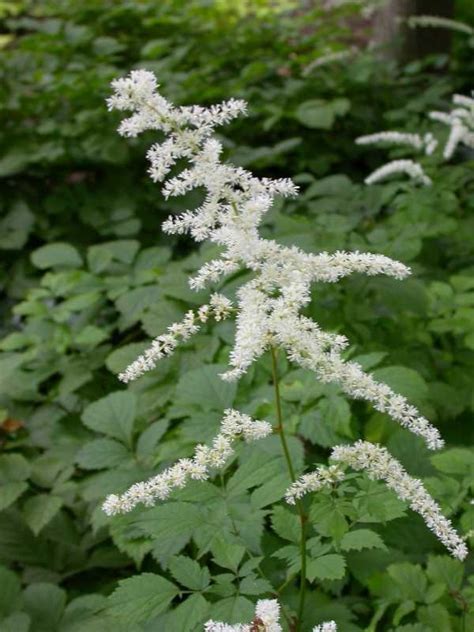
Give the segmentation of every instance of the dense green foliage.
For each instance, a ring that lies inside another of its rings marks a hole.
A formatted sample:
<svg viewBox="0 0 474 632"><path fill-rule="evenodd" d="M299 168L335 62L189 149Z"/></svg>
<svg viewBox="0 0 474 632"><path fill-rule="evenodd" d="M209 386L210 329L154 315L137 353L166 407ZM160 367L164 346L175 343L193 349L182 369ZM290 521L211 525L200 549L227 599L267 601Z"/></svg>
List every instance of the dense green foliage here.
<svg viewBox="0 0 474 632"><path fill-rule="evenodd" d="M1 135L2 217L0 221L2 312L0 352L0 629L6 632L200 630L204 620L248 621L256 599L278 594L290 614L297 602L298 540L295 511L279 500L289 483L277 437L239 448L238 456L214 482L195 483L160 506L110 520L99 510L102 498L158 471L215 434L223 408L230 405L262 419L275 420L270 361L259 363L237 387L218 380L233 336L232 324L222 323L201 333L151 373L125 390L115 377L153 337L207 297L188 289L187 276L213 255L209 246L196 251L186 239L164 240L158 225L182 200L165 203L147 177L144 152L151 139L127 142L115 133L117 120L103 105L111 79L138 65L155 71L167 96L179 103L211 103L234 95L250 101L249 117L222 131L229 159L260 174L293 177L303 191L298 199L272 209L264 229L282 243L299 245L310 251L346 249L385 253L413 267L409 281L356 277L317 290L309 314L326 328L348 335L353 358L409 399L439 427L448 444L444 451L429 455L420 442L362 403L349 403L336 388L318 384L313 377L280 361L285 422L296 469L327 460L328 447L362 437L382 443L427 487L463 534L474 531L474 430L474 177L472 155L460 152L448 165L434 156L424 161L434 186L422 189L401 181L366 188L362 180L387 154L354 146L354 137L385 128L446 133L424 116L428 108L447 109L452 92L470 93L473 66L470 42L456 35L452 55L414 62L403 68L380 60L362 47L370 27L346 9L330 17L317 11L276 15L258 2L258 17L228 10L225 2L126 0L43 1L27 3L1 2L5 23L0 64L5 119ZM464 564L451 559L417 517L381 485L356 475L337 489L309 498L309 582L305 630L319 621L335 619L343 632L384 630L402 632L465 632L474 628L473 556ZM351 61L310 68L315 57L354 46ZM233 282L221 286L232 297Z"/></svg>

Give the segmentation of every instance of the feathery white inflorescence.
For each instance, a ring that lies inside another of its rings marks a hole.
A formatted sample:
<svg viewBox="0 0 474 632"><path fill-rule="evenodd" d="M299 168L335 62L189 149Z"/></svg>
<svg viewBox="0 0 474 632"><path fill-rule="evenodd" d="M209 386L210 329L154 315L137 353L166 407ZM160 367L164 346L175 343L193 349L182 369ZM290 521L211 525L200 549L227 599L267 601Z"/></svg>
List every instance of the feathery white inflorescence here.
<svg viewBox="0 0 474 632"><path fill-rule="evenodd" d="M424 171L421 165L411 160L406 159L404 160L395 160L388 163L377 169L366 178L365 182L368 186L382 181L395 174L404 174L409 176L409 178L418 183L428 186L432 184L431 180Z"/></svg>
<svg viewBox="0 0 474 632"><path fill-rule="evenodd" d="M418 150L422 150L428 154L432 154L438 143L431 133L428 133L423 136L412 133L406 133L395 131L385 131L359 137L355 140L356 144L363 145L369 145L382 143L396 145L406 145Z"/></svg>
<svg viewBox="0 0 474 632"><path fill-rule="evenodd" d="M335 622L336 621L329 621L316 626L313 628L312 632L337 632L337 626Z"/></svg>
<svg viewBox="0 0 474 632"><path fill-rule="evenodd" d="M474 29L465 23L459 21L432 15L418 15L414 16L410 16L407 22L411 28L421 27L434 28L441 28L461 32L470 35L474 35Z"/></svg>
<svg viewBox="0 0 474 632"><path fill-rule="evenodd" d="M442 155L445 160L450 160L460 144L474 150L474 98L456 94L451 97L455 106L450 112L431 111L428 115L431 120L447 125L450 129L448 137L443 149ZM423 151L428 156L433 154L439 145L437 139L430 133L423 135L393 131L386 131L360 137L354 141L360 145L367 145L383 143L395 145L406 145L418 151ZM365 179L365 183L369 185L377 183L395 174L406 174L416 183L429 186L432 182L425 172L421 164L412 160L394 160L382 166L376 170Z"/></svg>
<svg viewBox="0 0 474 632"><path fill-rule="evenodd" d="M410 476L396 459L383 447L364 441L357 441L354 445L348 446L342 445L334 447L330 458L338 463L347 465L356 470L365 470L371 479L382 480L393 490L400 499L407 502L412 510L418 513L423 519L428 527L450 552L454 557L463 560L467 555L468 551L464 541L455 530L450 521L443 515L439 506L426 490L421 481Z"/></svg>
<svg viewBox="0 0 474 632"><path fill-rule="evenodd" d="M282 627L279 622L280 618L280 606L277 600L259 600L256 606L254 620L249 624L242 624L240 623L232 625L211 620L204 624L204 632L251 632L257 628L260 632L282 632Z"/></svg>
<svg viewBox="0 0 474 632"><path fill-rule="evenodd" d="M210 620L204 624L204 632L252 632L257 630L260 632L282 632L283 629L280 623L280 606L277 600L271 599L259 600L256 605L255 614L254 618L251 623L245 624L240 623L234 624L229 624ZM337 632L337 624L333 621L329 621L318 625L313 628L312 632Z"/></svg>
<svg viewBox="0 0 474 632"><path fill-rule="evenodd" d="M147 481L136 483L121 495L112 494L107 497L102 508L107 515L115 515L129 512L137 505L153 506L157 500L166 500L174 489L183 488L189 480L207 480L211 475L210 470L214 468L220 468L233 453L233 444L237 439L242 438L248 442L263 438L272 433L272 426L266 421L255 421L249 416L232 409L227 409L224 414L221 424L220 432L214 439L211 447L204 445L197 445L193 459L182 458L175 464Z"/></svg>
<svg viewBox="0 0 474 632"><path fill-rule="evenodd" d="M165 197L181 195L197 187L204 191L204 200L200 207L169 218L162 227L168 234L189 234L197 241L207 240L223 249L221 256L205 264L190 281L191 288L201 289L241 270L252 272L252 278L239 286L235 309L223 295L213 295L209 304L187 314L182 322L170 326L167 333L157 338L148 350L120 376L125 381L130 381L154 367L157 360L173 352L179 341L186 340L211 316L217 320L235 313L236 325L235 343L230 355L230 368L221 377L227 380L237 380L270 346L283 348L289 360L314 372L322 383L336 383L349 396L370 402L378 411L386 413L403 427L423 438L430 449L441 448L443 443L438 431L406 399L364 372L359 364L343 360L341 353L349 343L344 336L322 331L315 322L302 315L301 310L311 301L311 285L315 282L335 282L351 273L384 274L403 280L410 272L407 267L382 255L345 252L309 254L296 247L287 247L259 236L259 227L275 196L293 196L298 192L291 180L256 178L248 171L221 161L222 145L213 136L214 128L246 112L246 103L234 100L208 108L195 106L175 107L157 92L157 84L153 73L141 70L113 83L115 94L107 101L110 109L132 110L132 116L121 123L119 130L124 136L133 136L149 128L164 132L165 140L148 151L151 178L165 181L162 190ZM108 496L103 508L110 515L128 511L139 503L151 505L168 497L173 488L183 487L189 479L203 480L209 478L209 468L222 466L232 452L232 442L239 436L251 440L267 436L272 428L265 422L255 422L235 411L226 411L220 432L211 446L198 445L193 459L185 459L146 482L136 484L120 496ZM422 517L433 531L455 556L461 559L466 555L466 547L419 481L411 478L387 451L374 445L358 442L353 447L339 446L333 450L333 459L359 469L367 469L370 477L382 479ZM287 494L287 501L295 502L306 492L337 483L344 476L341 467L331 466L307 475L292 485ZM457 130L449 144L451 152L461 142L468 144L473 140L465 130L472 119L472 99L456 96L454 110L443 121ZM396 160L379 169L366 180L371 183L401 172L424 184L431 183L420 165L410 160ZM429 134L422 137L392 134L376 136L399 144L402 140L429 153L434 150L435 140ZM277 602L266 601L257 606L257 616L268 621L265 631L279 631ZM208 632L247 631L246 623L238 628L208 621ZM181 158L189 165L166 179ZM463 125L463 135L459 134L458 126Z"/></svg>
<svg viewBox="0 0 474 632"><path fill-rule="evenodd" d="M455 106L449 113L435 111L428 113L431 119L444 124L450 127L450 132L445 146L443 152L443 156L447 161L451 158L459 145L462 144L470 148L474 148L474 99L463 95L454 94L452 99Z"/></svg>
<svg viewBox="0 0 474 632"><path fill-rule="evenodd" d="M340 482L344 479L344 471L338 466L332 465L327 467L321 466L312 472L303 475L294 482L287 490L285 494L286 502L293 505L308 492L313 492L318 491L324 488L329 488Z"/></svg>
<svg viewBox="0 0 474 632"><path fill-rule="evenodd" d="M151 345L130 365L118 376L120 380L126 383L134 380L155 367L158 360L171 355L180 342L188 340L191 336L199 331L199 323L204 323L212 316L217 322L228 317L232 310L232 302L224 296L219 294L213 294L210 299L209 304L201 306L196 313L190 309L180 323L174 323L168 327L168 333L161 335L154 339Z"/></svg>
<svg viewBox="0 0 474 632"><path fill-rule="evenodd" d="M311 284L318 282L335 282L352 273L384 274L401 280L411 272L406 266L383 255L348 252L309 254L296 247L287 247L260 236L258 228L276 196L293 196L298 192L291 180L258 178L243 169L221 161L222 146L212 135L215 127L245 112L245 103L233 100L210 108L174 106L158 93L156 79L152 73L141 70L114 82L115 95L108 100L109 108L132 109L132 122L124 121L118 131L130 136L130 130L159 129L167 138L160 144L154 145L149 153L151 177L164 181L163 190L165 197L183 194L198 186L204 190L204 200L200 207L169 218L162 227L170 234L190 234L197 242L206 239L222 248L221 256L205 264L190 281L191 288L200 289L242 269L252 272L253 277L238 289L235 309L236 329L235 343L230 355L230 369L221 375L224 380L236 380L272 345L283 347L289 359L315 372L322 382L337 382L348 396L371 402L377 410L387 413L397 422L424 438L429 448L437 448L443 445L437 430L400 396L383 384L378 383L357 364L344 361L340 355L349 343L344 336L321 331L317 324L301 315L301 311L311 300ZM197 313L189 312L181 323L175 324L153 342L150 348L120 376L125 381L130 381L154 367L157 360L173 352L179 341L188 339L203 321L202 315L218 318L211 300L210 306L203 306ZM384 177L391 171L403 170L426 183L427 178L421 168L411 161L397 161L381 170L378 177ZM186 159L189 166L166 179L179 157ZM221 318L231 313L231 305L221 304L227 299L220 297Z"/></svg>

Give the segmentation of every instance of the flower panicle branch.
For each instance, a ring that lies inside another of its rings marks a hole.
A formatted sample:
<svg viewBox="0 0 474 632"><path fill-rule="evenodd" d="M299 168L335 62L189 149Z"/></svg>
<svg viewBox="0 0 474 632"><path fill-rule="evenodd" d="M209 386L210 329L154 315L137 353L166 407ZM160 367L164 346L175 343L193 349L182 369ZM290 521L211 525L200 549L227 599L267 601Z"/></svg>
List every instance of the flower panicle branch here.
<svg viewBox="0 0 474 632"><path fill-rule="evenodd" d="M474 146L474 98L463 95L453 94L452 99L454 107L450 112L432 111L428 113L428 117L432 120L443 124L449 127L449 134L442 151L443 160L450 160L461 144L473 150ZM420 134L395 131L385 131L359 137L354 141L359 145L385 144L399 146L407 146L417 151L423 151L426 156L432 155L436 150L439 143L432 133ZM400 174L406 175L415 183L430 186L432 181L425 172L420 163L410 159L392 160L378 168L365 179L366 184L371 185L385 180L393 175Z"/></svg>
<svg viewBox="0 0 474 632"><path fill-rule="evenodd" d="M439 506L427 491L420 480L412 477L406 472L402 466L384 447L364 441L358 441L352 445L340 445L333 448L330 459L337 463L326 468L322 466L311 473L305 474L289 487L285 496L288 503L293 504L307 493L316 491L329 486L335 482L344 478L342 466L348 466L357 471L365 471L371 479L384 481L388 488L394 491L399 498L409 504L410 508L422 517L427 526L455 558L462 560L467 556L468 551L465 543L453 527L450 521L443 515Z"/></svg>
<svg viewBox="0 0 474 632"><path fill-rule="evenodd" d="M265 421L255 421L250 417L233 409L227 409L224 413L219 434L213 439L212 446L198 445L195 449L193 458L182 458L175 464L147 481L136 483L121 495L112 494L107 497L102 506L105 513L110 516L129 512L140 504L150 507L156 504L157 500L166 500L174 489L181 489L191 480L207 480L211 475L211 470L221 468L234 452L233 445L237 439L242 438L247 442L254 441L269 436L272 431L271 425Z"/></svg>
<svg viewBox="0 0 474 632"><path fill-rule="evenodd" d="M211 316L218 322L227 318L232 313L232 304L228 297L215 293L210 298L209 303L201 306L197 311L189 310L182 321L169 326L166 334L161 335L154 339L148 348L118 376L120 380L126 383L134 380L155 367L158 360L172 355L179 343L187 341L190 337L199 331L200 325L206 323Z"/></svg>

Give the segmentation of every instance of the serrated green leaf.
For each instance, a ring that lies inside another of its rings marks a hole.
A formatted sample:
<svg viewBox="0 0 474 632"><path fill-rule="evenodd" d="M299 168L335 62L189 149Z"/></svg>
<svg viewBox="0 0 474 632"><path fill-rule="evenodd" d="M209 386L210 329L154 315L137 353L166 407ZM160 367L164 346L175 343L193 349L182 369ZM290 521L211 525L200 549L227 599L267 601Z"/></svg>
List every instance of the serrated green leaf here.
<svg viewBox="0 0 474 632"><path fill-rule="evenodd" d="M219 537L214 540L212 544L211 549L214 561L221 567L230 569L236 572L241 561L245 553L245 547L235 543L231 543Z"/></svg>
<svg viewBox="0 0 474 632"><path fill-rule="evenodd" d="M250 574L241 580L239 586L240 593L246 595L262 595L270 593L273 591L273 588L269 581L261 577L258 577L254 574Z"/></svg>
<svg viewBox="0 0 474 632"><path fill-rule="evenodd" d="M12 504L22 493L28 489L28 484L25 482L11 482L3 483L0 488L0 511L4 510Z"/></svg>
<svg viewBox="0 0 474 632"><path fill-rule="evenodd" d="M345 534L342 539L340 545L342 550L346 551L351 550L355 550L359 551L363 549L372 548L386 549L385 545L381 537L374 531L367 529L356 529L358 530L351 531Z"/></svg>
<svg viewBox="0 0 474 632"><path fill-rule="evenodd" d="M171 502L145 512L137 521L143 531L154 538L153 554L162 564L166 564L171 557L181 551L189 541L195 531L202 525L202 513L199 507L191 503Z"/></svg>
<svg viewBox="0 0 474 632"><path fill-rule="evenodd" d="M346 562L344 556L337 554L328 554L309 561L307 567L307 575L309 580L312 581L315 579L324 580L336 580L344 578Z"/></svg>
<svg viewBox="0 0 474 632"><path fill-rule="evenodd" d="M177 556L170 559L169 564L169 569L174 578L182 585L192 590L201 591L205 589L210 584L210 575L209 571L206 567L202 567L196 561L184 556Z"/></svg>
<svg viewBox="0 0 474 632"><path fill-rule="evenodd" d="M341 499L330 497L321 497L313 501L310 511L310 519L315 528L321 535L339 539L348 531L348 523L345 516L345 511L347 508L347 503Z"/></svg>
<svg viewBox="0 0 474 632"><path fill-rule="evenodd" d="M295 543L299 542L301 538L301 527L299 518L296 514L281 506L277 506L273 511L271 521L274 531L282 538Z"/></svg>
<svg viewBox="0 0 474 632"><path fill-rule="evenodd" d="M246 598L239 595L234 595L234 596L223 599L211 605L210 615L214 620L221 621L232 624L239 623L252 620L254 613L254 604Z"/></svg>
<svg viewBox="0 0 474 632"><path fill-rule="evenodd" d="M84 444L80 451L76 454L76 461L79 466L85 469L104 469L113 467L122 464L129 459L131 455L124 445L112 439L97 439Z"/></svg>
<svg viewBox="0 0 474 632"><path fill-rule="evenodd" d="M234 400L237 388L235 382L225 382L218 375L229 368L224 365L206 365L185 373L180 379L176 387L175 397L180 406L196 408L203 410L217 410L221 411L231 406Z"/></svg>
<svg viewBox="0 0 474 632"><path fill-rule="evenodd" d="M81 417L84 424L88 427L98 432L105 434L110 437L115 438L130 446L136 412L136 396L132 393L124 391L119 391L110 394L86 407Z"/></svg>
<svg viewBox="0 0 474 632"><path fill-rule="evenodd" d="M420 566L406 562L403 563L393 564L388 567L388 574L396 583L401 593L405 599L411 599L423 603L425 600L427 585L427 578Z"/></svg>
<svg viewBox="0 0 474 632"><path fill-rule="evenodd" d="M430 580L435 583L441 583L448 587L451 592L456 591L460 589L463 581L464 569L463 565L460 561L447 556L446 554L442 556L430 556L429 558L426 572Z"/></svg>
<svg viewBox="0 0 474 632"><path fill-rule="evenodd" d="M158 615L166 609L171 601L179 592L178 588L172 583L159 575L148 573L143 573L120 581L118 586L108 599L107 606L107 613L114 617L118 617L121 622L132 624L150 619Z"/></svg>
<svg viewBox="0 0 474 632"><path fill-rule="evenodd" d="M59 510L62 505L62 499L56 496L45 494L38 494L27 500L23 508L23 512L26 522L36 536L51 520Z"/></svg>
<svg viewBox="0 0 474 632"><path fill-rule="evenodd" d="M166 622L167 629L182 632L189 632L202 629L203 625L208 618L209 604L201 594L197 593L190 596L175 608L167 615Z"/></svg>

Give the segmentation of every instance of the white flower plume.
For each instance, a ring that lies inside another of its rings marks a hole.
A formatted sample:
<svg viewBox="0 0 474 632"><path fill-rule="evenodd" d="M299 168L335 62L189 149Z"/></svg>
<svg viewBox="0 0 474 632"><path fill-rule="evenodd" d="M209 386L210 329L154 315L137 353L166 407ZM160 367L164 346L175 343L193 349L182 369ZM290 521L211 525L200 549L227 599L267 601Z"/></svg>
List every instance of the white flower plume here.
<svg viewBox="0 0 474 632"><path fill-rule="evenodd" d="M320 381L338 383L347 395L370 402L379 410L387 413L397 422L424 438L430 449L443 445L437 430L400 396L384 385L378 383L357 364L344 361L340 354L348 342L343 336L321 331L317 324L301 315L301 311L310 301L311 285L316 282L335 282L351 273L384 274L401 280L411 272L408 267L383 255L345 252L309 254L296 247L287 247L259 236L259 226L276 196L295 196L298 188L288 179L255 178L249 171L221 161L222 145L213 135L214 128L244 113L247 108L245 102L233 100L208 108L194 106L176 107L159 94L156 79L149 71L136 70L129 77L113 81L114 95L108 99L109 109L132 110L132 116L122 122L118 131L125 136L133 136L147 129L160 130L166 138L148 152L151 176L155 180L165 180L162 189L165 197L181 195L197 187L204 190L204 200L200 207L170 218L162 225L165 232L172 234L190 234L197 242L206 239L222 248L220 257L204 265L190 281L191 287L199 289L241 269L253 272L253 278L242 285L237 293L235 343L230 355L230 368L222 377L228 380L238 379L270 346L283 346L289 359L315 372ZM153 343L149 350L120 376L126 382L155 367L156 360L172 352L180 340L186 340L197 329L200 320L200 310L197 315L192 312ZM168 178L171 170L181 158L189 165ZM223 309L222 317L230 312L229 306ZM205 314L213 311L203 306Z"/></svg>
<svg viewBox="0 0 474 632"><path fill-rule="evenodd" d="M252 420L249 416L232 409L227 409L221 423L221 431L214 439L211 447L204 445L197 445L193 459L182 458L175 464L147 481L136 483L121 495L112 494L107 497L102 506L105 513L110 516L128 512L138 505L153 506L157 500L166 500L174 489L183 488L189 480L207 480L211 474L210 469L221 468L233 453L233 444L237 439L242 438L248 442L263 438L271 434L272 428L269 422Z"/></svg>
<svg viewBox="0 0 474 632"><path fill-rule="evenodd" d="M204 632L282 632L283 629L280 623L280 606L277 600L273 599L268 599L264 600L259 600L256 605L255 614L254 618L251 623L245 624L240 623L236 624L228 624L211 620L205 623L204 628ZM330 621L314 627L312 632L337 632L337 627L335 621Z"/></svg>
<svg viewBox="0 0 474 632"><path fill-rule="evenodd" d="M319 467L315 472L304 475L289 487L286 493L287 502L293 504L306 493L318 490L325 486L329 486L344 476L340 468L342 464L349 466L353 469L366 471L369 478L384 481L389 488L393 490L400 499L407 502L412 510L418 513L423 519L428 527L450 552L454 557L463 560L467 555L468 551L464 541L455 530L450 521L443 515L439 506L426 490L421 481L410 476L396 459L383 447L364 441L358 441L353 445L349 446L343 445L335 446L332 451L331 459L339 465L333 465L327 468Z"/></svg>
<svg viewBox="0 0 474 632"><path fill-rule="evenodd" d="M316 626L313 628L312 632L337 632L337 626L335 622L336 621L329 621Z"/></svg>
<svg viewBox="0 0 474 632"><path fill-rule="evenodd" d="M463 145L474 150L474 98L456 94L452 98L455 107L449 112L431 111L428 115L431 120L447 125L450 129L448 138L441 153L445 161L451 159L459 145ZM422 136L418 134L393 131L386 131L359 137L354 141L359 145L385 144L392 145L406 145L417 151L423 151L427 156L433 154L438 146L438 142L431 132ZM366 184L371 185L384 180L392 175L401 174L407 175L413 182L428 186L432 184L431 180L426 174L421 164L412 160L407 159L388 162L377 169L364 180Z"/></svg>

